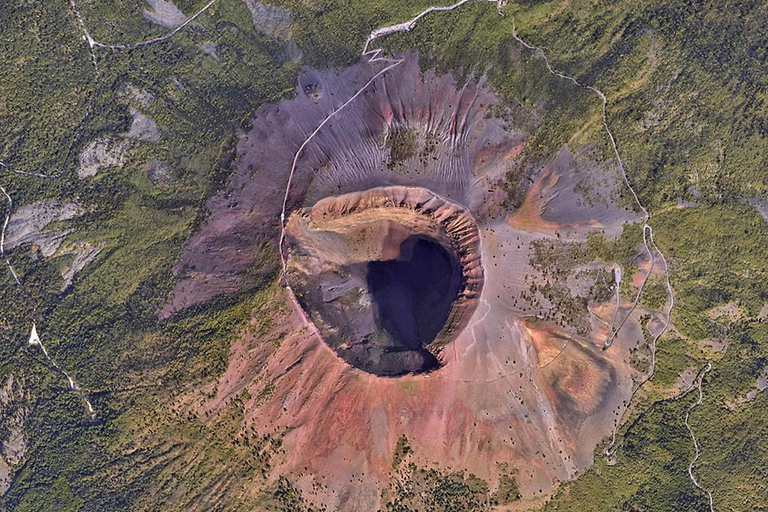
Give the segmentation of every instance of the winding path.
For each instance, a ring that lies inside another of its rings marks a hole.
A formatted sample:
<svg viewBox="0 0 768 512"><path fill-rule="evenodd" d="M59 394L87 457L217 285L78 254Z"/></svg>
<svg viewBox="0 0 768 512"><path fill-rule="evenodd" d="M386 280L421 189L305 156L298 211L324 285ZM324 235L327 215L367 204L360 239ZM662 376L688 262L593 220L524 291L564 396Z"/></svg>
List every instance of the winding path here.
<svg viewBox="0 0 768 512"><path fill-rule="evenodd" d="M13 202L12 198L3 186L0 183L0 191L8 203L6 215L2 226L2 230L0 230L0 257L3 258L17 285L22 286L21 282L5 252L4 245L6 229L10 219L13 208Z"/></svg>
<svg viewBox="0 0 768 512"><path fill-rule="evenodd" d="M51 358L47 351L38 334L36 326L35 313L33 313L32 324L29 340L29 345L39 346L48 363L57 371L65 377L71 390L76 391L80 396L92 420L96 417L95 411L85 391L81 389L70 375ZM23 291L27 296L31 297L24 284L15 270L6 254L4 245L7 226L8 226L13 209L13 201L11 196L1 184L0 190L7 202L7 209L0 233L0 256L4 261L16 283ZM46 175L34 175L40 177L50 177Z"/></svg>
<svg viewBox="0 0 768 512"><path fill-rule="evenodd" d="M90 101L84 117L75 132L64 162L65 165L79 139L81 133L91 114L93 106L98 96L101 76L95 49L100 48L118 50L125 50L147 46L168 40L181 31L219 0L211 0L183 23L163 36L126 44L111 44L99 42L92 37L85 24L77 5L76 0L70 0L70 5L87 44L93 67L96 81L95 95ZM29 345L39 346L47 361L60 373L66 378L70 388L79 393L92 419L95 419L96 415L85 391L80 388L67 372L50 357L38 334L35 320L33 317ZM13 201L11 196L0 183L0 191L8 203L8 208L0 233L0 254L18 286L22 287L27 294L25 286L13 267L5 252L4 245L5 234L13 208ZM35 172L22 170L9 167L5 162L0 161L0 169L19 174L45 179L51 179L60 177L64 171Z"/></svg>
<svg viewBox="0 0 768 512"><path fill-rule="evenodd" d="M602 102L603 126L611 143L623 181L633 197L636 204L643 214L643 243L651 263L651 268L642 283L629 311L619 325L613 327L611 336L605 342L605 349L610 347L626 321L638 305L645 286L655 265L656 253L663 264L668 298L662 327L657 331L650 345L652 355L651 368L647 376L633 391L632 397L655 373L655 344L669 326L671 310L674 306L674 295L669 279L668 265L666 259L655 243L652 228L649 223L651 216L641 203L637 194L628 179L615 137L610 128L607 115L608 102L605 94L593 86L583 84L573 77L559 72L553 69L544 50L529 44L519 37L513 21L513 36L520 44L543 58L550 73L596 94ZM462 0L449 6L431 6L409 20L393 25L375 29L367 38L361 55L368 58L369 63L381 62L387 65L379 71L344 103L330 113L306 139L295 154L286 187L280 217L281 230L279 244L283 280L286 272L286 261L283 248L285 236L285 220L288 201L297 164L306 146L329 121L353 101L379 77L401 64L404 60L385 58L381 49L369 49L370 45L374 40L399 32L412 30L420 19L432 12L453 10L467 3L475 1L489 1L500 4L495 0ZM100 75L96 49L129 50L167 41L193 22L204 12L214 5L218 0L211 0L183 23L163 36L131 43L105 43L95 40L88 31L75 0L69 0L88 46L98 86ZM711 364L707 362L707 367L700 375L698 385L699 397L686 414L685 423L693 440L696 454L688 467L688 473L694 485L709 495L710 511L714 512L712 493L700 485L693 472L693 468L700 455L700 447L688 421L691 413L703 400L702 384L704 376L711 370ZM38 346L51 364L66 377L71 389L78 391L83 399L92 418L96 418L95 413L84 391L80 389L72 378L50 358L38 335L34 318L29 343ZM25 287L6 255L4 248L5 233L13 208L13 199L1 184L0 189L8 204L8 209L0 233L0 253L18 286ZM8 168L5 163L0 162L1 167L15 173L42 178L57 178L61 172L51 173L33 172ZM605 454L609 456L616 439L616 433L624 415L623 411L613 434L613 439ZM81 130L89 116L92 101L81 125ZM73 145L78 141L76 135Z"/></svg>
<svg viewBox="0 0 768 512"><path fill-rule="evenodd" d="M84 36L90 47L92 52L95 47L120 50L137 48L147 46L165 41L171 38L191 23L195 21L198 17L216 3L219 0L211 0L190 17L184 22L170 31L165 35L136 42L120 44L104 43L95 40L91 37L84 24L76 5L75 0L69 0L76 14L80 24L84 32Z"/></svg>
<svg viewBox="0 0 768 512"><path fill-rule="evenodd" d="M408 21L374 30L367 38L362 54L370 63L383 62L387 64L343 104L328 115L321 123L306 139L295 154L286 189L280 218L281 230L279 245L282 267L282 275L285 276L286 264L283 248L285 233L285 215L292 182L298 160L306 146L322 127L356 98L372 83L380 76L402 63L402 59L391 59L383 57L380 49L369 49L370 43L376 39L381 38L393 33L411 30L419 20L431 12L453 10L468 2L477 1L491 1L498 4L497 0L462 0L450 6L433 6L426 9ZM98 86L101 78L96 49L127 50L143 47L167 41L193 22L203 13L215 4L218 0L211 0L180 25L162 36L130 43L105 43L95 40L87 29L82 15L75 0L70 0L70 4L88 47L96 80L96 94L90 103L83 119L75 133L68 152L70 154L79 139L79 135L89 118L93 106L98 96ZM50 357L37 332L36 322L33 317L29 341L30 345L39 346L42 352L51 365L67 379L70 389L77 391L81 396L92 419L97 416L87 395L67 373ZM13 201L11 196L0 183L0 190L8 203L8 208L0 233L0 255L4 260L16 283L26 292L26 288L7 257L4 248L5 233L13 208ZM19 174L46 179L59 178L63 171L45 172L34 172L11 168L0 160L0 169Z"/></svg>
<svg viewBox="0 0 768 512"><path fill-rule="evenodd" d="M327 115L314 131L309 134L295 153L285 190L280 217L280 235L278 245L282 265L281 277L287 289L291 290L285 279L287 267L287 261L285 257L284 247L287 207L289 197L298 161L307 145L320 131L328 122L352 102L379 77L401 64L404 59L393 59L384 57L382 49L370 49L370 44L377 39L399 32L409 31L413 29L418 21L431 12L450 11L470 2L484 1L498 4L497 0L462 0L449 6L431 6L407 21L392 25L378 28L372 31L367 38L361 54L362 58L367 56L369 64L380 62L388 64L362 86L346 101Z"/></svg>
<svg viewBox="0 0 768 512"><path fill-rule="evenodd" d="M703 400L703 395L702 386L703 380L707 373L712 370L712 365L708 362L706 366L699 375L698 380L698 399L689 409L686 414L684 423L689 432L694 444L695 454L687 469L689 477L695 487L701 491L706 493L708 497L710 512L715 512L712 492L708 489L702 486L694 474L693 469L701 453L700 447L697 439L690 425L689 420L690 416L696 407L702 404Z"/></svg>
<svg viewBox="0 0 768 512"><path fill-rule="evenodd" d="M674 303L674 294L669 281L667 263L663 254L656 245L653 238L653 230L649 223L651 216L647 209L642 204L627 176L623 160L618 149L616 139L608 123L608 99L602 91L593 86L584 84L575 78L555 70L552 66L545 51L541 48L530 44L518 36L516 26L513 20L513 36L521 45L542 57L549 72L557 77L571 82L578 87L586 89L597 95L602 103L602 124L611 144L622 179L626 187L630 191L635 203L642 213L643 219L643 244L652 266L644 279L629 311L618 327L614 327L612 333L604 343L604 348L610 348L624 324L634 311L639 303L643 290L649 279L655 265L655 259L654 250L659 256L663 262L666 279L668 302ZM669 313L673 305L671 304L665 313L666 319L661 332L657 335L656 340L668 327L670 322Z"/></svg>
<svg viewBox="0 0 768 512"><path fill-rule="evenodd" d="M670 283L668 263L665 257L656 244L653 235L653 228L649 223L651 216L649 212L642 204L637 194L628 179L623 161L620 155L615 137L609 125L607 114L608 101L604 93L595 87L583 84L573 77L559 72L553 69L546 54L543 49L529 44L519 37L513 21L513 37L526 48L535 52L543 58L548 69L552 74L569 81L581 88L585 88L596 94L602 102L603 126L609 138L623 180L643 216L643 244L651 263L650 268L639 288L638 292L629 311L604 344L605 349L610 347L621 329L638 305L645 287L655 266L657 254L663 266L667 296L667 304L663 313L663 325L654 335L649 347L651 351L651 362L649 372L633 391L629 400L630 403L644 384L654 377L656 369L656 345L659 339L671 324L671 311L675 304L675 295ZM709 361L698 377L698 399L687 411L684 422L694 444L695 456L688 466L688 474L695 487L708 495L710 512L715 510L712 492L701 485L693 473L693 469L701 453L700 446L689 422L690 415L696 407L702 403L703 399L702 383L705 376L713 367ZM616 453L614 449L618 430L627 409L625 407L616 423L611 442L604 452L609 459Z"/></svg>
<svg viewBox="0 0 768 512"><path fill-rule="evenodd" d="M120 50L142 47L165 41L171 38L191 23L219 0L211 0L186 21L163 36L133 43L123 44L110 44L102 43L93 39L88 30L75 0L70 0L70 4L83 35L83 39L87 42L89 52L94 70L96 86L94 95L89 104L83 119L75 131L64 162L65 166L68 158L78 141L83 129L91 115L93 106L98 96L101 76L95 48L116 49ZM36 321L33 314L29 340L30 345L39 346L46 359L52 367L66 378L70 389L77 392L81 397L92 420L96 418L96 413L86 393L66 371L51 358L37 332ZM13 209L13 199L4 186L0 183L0 191L7 203L7 209L0 233L0 254L16 283L20 287L29 295L23 282L15 270L6 254L4 244L6 231ZM0 160L0 169L17 174L30 176L43 179L54 179L60 177L64 171L35 172L12 168Z"/></svg>
<svg viewBox="0 0 768 512"><path fill-rule="evenodd" d="M669 272L667 260L654 241L652 227L649 223L651 216L647 209L643 206L626 173L624 163L621 157L615 137L608 122L608 99L602 91L593 86L584 84L575 78L555 70L552 66L545 51L541 48L528 43L518 36L516 26L513 20L513 36L523 47L534 52L542 57L549 72L557 77L571 82L578 87L589 90L598 96L602 104L602 121L603 127L610 141L622 179L626 187L630 192L643 217L643 245L651 264L650 268L639 288L638 292L628 312L617 326L613 326L611 334L604 343L604 348L610 348L624 324L630 317L639 303L645 287L656 265L656 254L661 260L663 267L667 297L667 304L663 313L663 323L660 329L655 333L649 346L651 353L651 361L649 371L643 380L633 390L630 401L634 398L641 387L653 377L656 367L656 345L658 340L669 327L671 320L671 311L674 306L675 300L674 293L669 280ZM617 431L625 413L626 407L620 415L613 432L611 442L605 451L606 457L610 457L616 452L612 451L616 441Z"/></svg>

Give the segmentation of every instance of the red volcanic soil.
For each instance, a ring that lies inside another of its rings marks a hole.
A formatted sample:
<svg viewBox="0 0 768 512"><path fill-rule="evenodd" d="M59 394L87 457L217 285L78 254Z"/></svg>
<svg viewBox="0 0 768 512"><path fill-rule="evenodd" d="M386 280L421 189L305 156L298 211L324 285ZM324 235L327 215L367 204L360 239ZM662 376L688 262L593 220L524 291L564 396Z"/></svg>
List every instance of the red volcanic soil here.
<svg viewBox="0 0 768 512"><path fill-rule="evenodd" d="M332 510L378 510L381 493L391 479L394 448L402 435L408 439L415 463L450 470L467 470L497 486L499 462L515 472L523 497L521 507L541 502L561 483L590 465L596 445L611 434L615 419L629 397L636 372L625 362L643 336L636 311L608 351L599 349L614 312L610 304L590 303L589 333L581 338L536 318L544 315L547 298L530 288L541 275L532 262L532 243L552 239L556 229L564 241L579 243L596 227L616 237L624 221L636 218L613 203L618 181L610 164L593 162L587 150L562 148L546 170L541 171L521 210L506 212L499 183L515 163L511 157L525 150L526 136L492 113L504 110L482 80L457 85L453 77L421 71L414 57L375 82L318 132L300 156L288 202L288 279L300 300L289 289L279 288L268 312L272 328L248 327L232 348L227 372L200 392L201 417L216 417L228 399L248 390L243 429L254 427L261 434L282 433L284 453L274 459L271 477L286 475L309 499ZM360 64L343 70L305 73L294 97L257 111L252 131L238 143L238 167L226 188L208 202L209 217L184 250L176 270L177 284L161 315L165 317L218 295L254 287L277 273L277 250L283 194L296 149L324 118L376 73L376 65ZM386 378L354 367L339 356L342 345L334 340L346 318L359 334L376 322L366 311L365 281L353 266L402 258L404 240L413 235L429 237L457 254L468 282L473 275L483 286L467 287L465 315L448 336L437 339L440 368L430 373ZM569 278L585 289L591 285L576 267ZM332 308L351 316L327 316ZM450 235L456 225L464 238ZM356 285L361 294L344 294ZM305 300L313 292L320 301Z"/></svg>
<svg viewBox="0 0 768 512"><path fill-rule="evenodd" d="M548 189L554 186L557 182L557 176L550 171L552 170L547 170L542 175L533 185L526 196L523 203L509 219L509 224L514 228L526 231L538 231L553 235L561 226L553 222L547 222L542 219L543 210L546 205L544 198L543 189Z"/></svg>
<svg viewBox="0 0 768 512"><path fill-rule="evenodd" d="M355 369L344 362L315 334L294 303L294 309L286 307L265 339L281 339L278 347L246 334L233 346L229 370L217 381L215 398L203 407L214 415L228 399L247 389L251 398L245 405L247 416L241 428L255 427L259 434L284 432L285 457L274 469L274 474L286 474L309 498L334 510L376 510L379 494L391 476L394 450L400 436L405 435L414 451L416 462L449 470L466 469L493 482L497 475L497 463L506 462L519 471L520 486L530 504L540 489L551 490L555 480L565 481L589 459L596 436L594 425L613 418L613 409L627 393L619 381L628 371L609 360L585 340L579 340L547 324L510 317L502 322L508 340L491 347L478 339L490 318L480 318L454 341L445 367L431 374L406 376L395 379L380 377ZM265 357L265 347L275 351Z"/></svg>
<svg viewBox="0 0 768 512"><path fill-rule="evenodd" d="M327 124L306 147L298 161L289 200L290 209L312 205L320 199L381 186L399 185L424 187L446 199L475 208L488 203L487 190L505 175L508 155L521 146L526 134L506 128L506 121L485 115L498 102L482 81L458 87L451 75L435 76L432 72L421 73L416 58L411 58L375 82ZM203 228L187 243L175 272L179 282L160 316L167 317L184 308L223 294L253 287L254 275L269 275L275 271L274 249L279 233L281 207L289 172L298 146L341 103L339 99L351 97L379 68L361 64L338 71L309 71L301 79L296 98L258 109L253 128L237 145L237 168L226 190L208 200L208 218Z"/></svg>
<svg viewBox="0 0 768 512"><path fill-rule="evenodd" d="M567 147L562 149L540 175L530 188L522 204L509 218L509 223L513 228L530 232L579 238L591 231L600 230L615 236L620 234L624 222L640 220L638 215L616 205L613 198L614 193L621 184L614 170L596 167L586 168L578 163L585 155L573 154Z"/></svg>

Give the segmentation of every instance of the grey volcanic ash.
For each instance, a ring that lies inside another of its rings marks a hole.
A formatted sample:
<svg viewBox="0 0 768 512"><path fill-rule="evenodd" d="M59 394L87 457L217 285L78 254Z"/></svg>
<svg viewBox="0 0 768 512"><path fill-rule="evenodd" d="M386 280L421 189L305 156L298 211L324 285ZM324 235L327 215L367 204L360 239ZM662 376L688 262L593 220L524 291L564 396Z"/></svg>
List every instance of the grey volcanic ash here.
<svg viewBox="0 0 768 512"><path fill-rule="evenodd" d="M243 427L264 434L282 430L284 457L272 468L275 475L287 475L304 493L332 510L376 510L391 473L397 441L404 435L422 463L471 472L496 485L500 463L520 475L520 492L529 505L592 463L595 445L608 435L631 394L638 371L626 363L645 337L640 322L646 312L616 295L609 263L587 260L586 236L596 230L615 238L626 221L638 218L614 202L620 182L615 167L588 144L546 148L542 165L520 163L543 160L540 143L527 150L528 133L511 128L507 120L521 117L498 99L481 78L458 84L454 77L421 70L416 58L406 56L403 63L371 81L385 64L364 62L342 70L305 72L293 98L259 109L250 132L237 145L237 167L225 189L208 201L209 216L185 248L177 268L177 284L162 314L166 316L221 294L255 288L261 280L283 277L289 288L279 290L272 334L248 327L232 349L228 371L207 388L214 398L201 397L206 414L221 410L228 397L248 396ZM531 185L519 208L509 209L501 183L513 175ZM601 350L616 318L630 318L609 350ZM651 262L637 261L638 279L655 270Z"/></svg>

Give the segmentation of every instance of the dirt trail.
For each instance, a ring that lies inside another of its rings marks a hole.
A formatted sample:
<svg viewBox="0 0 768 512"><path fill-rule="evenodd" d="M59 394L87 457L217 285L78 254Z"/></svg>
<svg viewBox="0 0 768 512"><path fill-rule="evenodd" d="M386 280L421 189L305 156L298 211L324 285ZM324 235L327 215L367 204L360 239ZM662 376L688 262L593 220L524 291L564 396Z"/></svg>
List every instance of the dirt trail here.
<svg viewBox="0 0 768 512"><path fill-rule="evenodd" d="M571 82L578 87L590 90L600 98L602 105L603 127L610 141L622 179L632 195L637 206L642 213L644 221L643 228L643 244L651 263L651 268L641 285L631 308L618 327L614 328L612 335L606 340L605 347L609 348L626 321L631 315L638 304L645 286L655 265L655 259L654 250L663 262L665 274L667 278L667 286L668 302L674 302L673 292L669 283L666 260L663 254L657 247L653 238L653 230L649 223L651 216L647 209L642 204L637 194L628 179L623 160L620 155L615 137L608 123L608 102L604 93L595 87L584 84L573 77L554 70L551 65L547 55L543 49L528 43L517 35L516 26L513 21L513 36L521 45L542 57L548 70L555 76ZM665 312L666 321L661 333L669 326L669 311Z"/></svg>
<svg viewBox="0 0 768 512"><path fill-rule="evenodd" d="M400 64L403 60L384 58L379 49L369 50L369 45L374 39L398 32L412 29L417 21L431 12L452 10L468 2L481 0L462 0L450 6L437 6L429 7L407 22L374 30L366 40L362 55L369 58L369 63L383 62L388 64L359 89L354 95L338 108L328 115L313 133L309 135L296 154L287 184L281 219L280 253L283 266L283 275L285 271L285 261L283 250L285 212L296 164L304 148L326 123L353 101L377 78ZM96 84L96 92L90 103L83 119L75 133L67 155L69 156L79 140L79 136L88 120L93 106L98 96L98 87L101 77L96 52L97 48L116 50L127 50L147 46L168 40L185 28L219 0L211 0L183 23L163 36L131 43L119 44L104 43L96 40L90 34L75 0L70 0L70 4L88 47L94 69ZM68 380L69 388L79 393L92 419L97 416L86 394L69 375L49 355L38 334L34 316L28 343L39 347L49 363ZM0 255L4 260L16 283L26 291L25 286L5 254L4 245L5 233L13 208L13 201L11 196L1 184L0 189L7 202L8 207L0 235ZM46 179L59 178L63 171L45 172L34 172L10 168L0 160L0 170L7 170L14 173Z"/></svg>
<svg viewBox="0 0 768 512"><path fill-rule="evenodd" d="M89 32L75 0L70 0L70 5L75 15L78 24L83 34L83 40L87 43L93 66L96 81L95 94L90 102L83 119L74 133L67 155L63 164L65 165L75 146L79 141L79 137L90 116L94 104L98 96L98 92L101 76L96 53L97 48L120 50L137 48L162 42L170 39L199 17L204 12L214 5L218 0L211 0L182 24L162 36L132 43L118 44L103 43L94 39ZM35 172L9 168L4 162L0 161L0 168L19 174L43 178L56 178L62 175L63 171L43 172Z"/></svg>
<svg viewBox="0 0 768 512"><path fill-rule="evenodd" d="M35 319L33 314L31 331L30 332L29 344L39 346L47 361L60 373L67 379L70 389L74 391L78 392L84 403L92 420L97 416L92 406L85 391L80 388L71 376L50 357L37 332ZM5 218L0 231L0 256L5 262L17 285L28 295L29 295L24 284L13 267L5 252L5 239L6 231L13 209L13 201L11 196L1 184L0 189L7 202L7 209Z"/></svg>
<svg viewBox="0 0 768 512"><path fill-rule="evenodd" d="M81 397L89 413L92 421L96 418L96 413L86 393L82 390L68 373L62 368L50 357L41 340L37 332L36 325L33 323L30 334L29 343L31 345L39 346L47 360L53 367L67 379L70 389L77 392Z"/></svg>
<svg viewBox="0 0 768 512"><path fill-rule="evenodd" d="M714 512L714 502L712 493L701 485L693 473L693 469L701 454L701 448L689 422L690 416L694 409L703 402L703 380L706 375L712 368L711 362L707 362L698 372L696 377L692 383L686 389L681 391L678 395L661 399L654 402L649 407L666 402L675 401L685 398L691 391L698 390L698 399L686 412L684 423L690 435L694 445L695 453L693 460L689 464L687 470L690 478L695 487L708 495L710 512ZM610 454L606 454L610 457L619 448L618 447ZM614 433L614 442L615 440L615 431Z"/></svg>
<svg viewBox="0 0 768 512"><path fill-rule="evenodd" d="M168 40L191 23L199 16L219 0L211 0L186 21L163 36L133 43L123 44L108 44L97 41L92 37L85 24L75 0L70 0L70 4L88 47L95 73L96 91L90 102L83 119L74 133L64 165L78 142L83 129L89 118L94 104L98 96L98 89L101 76L95 49L99 48L114 49L128 49L146 46ZM35 318L32 318L32 326L29 340L29 344L39 346L50 364L67 379L70 388L79 393L92 419L97 416L86 394L63 368L62 368L50 357L37 332ZM25 285L21 280L6 255L4 245L5 233L13 208L13 199L4 187L0 184L0 191L7 201L8 209L0 233L0 254L18 286L26 291ZM5 162L0 161L0 170L6 170L13 173L45 179L55 179L62 175L62 171L35 172L22 170L9 167Z"/></svg>
<svg viewBox="0 0 768 512"><path fill-rule="evenodd" d="M643 244L651 264L649 269L628 312L617 326L613 327L611 336L603 343L606 349L610 347L621 329L639 304L644 289L656 264L656 253L661 261L666 283L667 303L663 314L664 318L662 326L655 334L649 346L651 353L650 369L646 377L637 385L632 394L632 399L642 386L654 376L655 372L656 344L658 340L668 328L671 322L671 311L674 306L674 294L669 279L669 273L666 258L658 248L653 237L653 229L649 223L651 216L647 209L643 206L636 192L629 181L618 147L616 140L608 122L608 100L604 93L596 87L584 84L573 77L554 70L549 61L547 54L542 48L529 44L518 36L515 24L513 20L513 36L521 45L542 57L549 72L558 77L571 82L579 88L584 88L596 94L602 102L603 127L610 141L622 179L643 216ZM625 413L625 408L616 424L611 442L605 451L606 457L611 457L616 440L617 431Z"/></svg>
<svg viewBox="0 0 768 512"><path fill-rule="evenodd" d="M370 43L379 38L398 32L409 31L415 28L416 22L431 12L444 11L451 11L467 3L477 1L489 1L497 4L497 0L462 0L449 6L431 6L407 21L392 25L378 28L372 31L367 38L361 54L362 58L367 56L369 64L379 62L388 63L385 67L379 71L361 87L345 102L326 116L314 131L308 135L295 154L289 174L280 215L280 223L281 231L278 246L282 265L281 280L285 278L287 263L283 247L285 236L287 205L298 160L309 143L331 119L339 113L359 96L378 78L402 63L404 59L393 59L384 57L381 49L369 49Z"/></svg>
<svg viewBox="0 0 768 512"><path fill-rule="evenodd" d="M0 255L4 260L17 284L21 286L21 282L13 267L5 253L4 246L5 236L7 225L8 225L13 208L13 200L4 187L0 184L0 191L4 196L8 203L6 215L3 223L2 230L0 230Z"/></svg>
<svg viewBox="0 0 768 512"><path fill-rule="evenodd" d="M715 512L712 492L708 489L702 486L694 474L693 469L701 454L701 450L697 439L689 422L690 416L696 407L702 404L703 400L703 393L702 386L704 378L708 372L713 368L709 361L706 366L700 374L698 380L698 399L689 409L686 414L684 423L688 430L694 444L695 452L694 458L689 464L687 469L690 479L696 488L706 493L708 497L710 512Z"/></svg>
<svg viewBox="0 0 768 512"><path fill-rule="evenodd" d="M215 4L219 0L211 0L194 14L181 24L164 35L157 37L132 43L119 44L103 43L93 39L88 32L85 27L76 6L75 0L70 0L71 5L75 11L85 34L85 38L92 52L95 47L110 49L120 50L137 48L147 46L168 40L174 36L199 17L203 13Z"/></svg>
<svg viewBox="0 0 768 512"><path fill-rule="evenodd" d="M30 332L29 345L39 346L47 361L60 373L66 378L70 389L76 391L81 397L92 420L97 416L91 404L85 391L80 388L71 376L50 357L37 332L35 313L31 319L32 325ZM26 287L16 272L5 253L4 245L6 229L13 211L13 199L4 187L0 184L0 190L7 200L8 206L5 218L0 233L0 255L4 260L17 285L29 296ZM71 5L75 13L79 25L84 34L84 39L89 42L89 50L94 68L97 91L100 77L97 59L93 48L92 41L74 1L70 0ZM40 172L27 171L9 167L5 162L0 161L0 169L18 174L30 176L42 179L56 179L62 175L62 171ZM63 163L65 164L74 147L77 143L81 132L90 116L96 97L94 96L90 102L84 117L74 134L65 159Z"/></svg>

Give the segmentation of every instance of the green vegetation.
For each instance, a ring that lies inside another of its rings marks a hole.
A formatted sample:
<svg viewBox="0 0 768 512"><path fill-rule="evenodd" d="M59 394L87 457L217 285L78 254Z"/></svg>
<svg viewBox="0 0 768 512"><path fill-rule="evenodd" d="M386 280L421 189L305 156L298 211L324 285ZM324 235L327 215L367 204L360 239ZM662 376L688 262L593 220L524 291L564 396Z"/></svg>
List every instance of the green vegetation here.
<svg viewBox="0 0 768 512"><path fill-rule="evenodd" d="M401 463L409 454L414 453L408 441L407 437L403 435L398 440L393 456L393 461L392 463L393 469L397 469Z"/></svg>
<svg viewBox="0 0 768 512"><path fill-rule="evenodd" d="M415 155L416 151L416 134L406 127L397 127L388 134L386 142L386 146L390 151L390 160L388 164L388 168L395 168L404 161Z"/></svg>
<svg viewBox="0 0 768 512"><path fill-rule="evenodd" d="M430 0L408 0L394 4L385 0L369 0L362 2L347 0L342 1L324 0L314 1L310 3L293 0L281 0L275 4L291 9L295 16L294 29L296 41L305 53L306 62L310 65L321 67L338 67L351 64L356 61L363 50L367 36L377 27L398 23L410 18L431 5Z"/></svg>
<svg viewBox="0 0 768 512"><path fill-rule="evenodd" d="M714 326L705 313L709 308L736 300L746 311L748 316L754 318L768 299L768 268L764 257L768 249L768 226L755 210L748 205L718 205L705 209L690 209L680 212L663 212L656 221L658 242L669 248L668 253L674 264L672 278L672 284L677 291L679 306L675 311L673 318L679 329L689 338L702 339L716 334Z"/></svg>
<svg viewBox="0 0 768 512"><path fill-rule="evenodd" d="M239 436L227 429L239 423L232 403L225 418L212 426L178 412L168 405L190 385L218 374L225 368L230 342L247 320L266 330L275 312L272 276L255 267L252 292L224 298L161 324L156 315L172 286L172 271L182 246L201 221L203 202L227 180L238 130L247 129L253 111L263 102L276 100L292 89L301 63L285 58L284 44L256 32L244 3L223 1L198 19L199 23L165 43L128 51L97 49L99 81L69 1L3 7L0 17L3 41L0 105L1 160L12 169L62 172L61 178L46 180L3 171L0 180L19 205L46 198L77 199L87 212L64 226L74 232L71 239L102 249L66 293L60 293L60 270L69 256L32 260L24 248L10 256L27 289L17 287L7 271L2 273L3 307L0 311L0 378L22 379L27 399L21 406L27 443L25 459L0 505L10 510L155 510L160 500L171 510L201 501L200 491L219 482L260 479L280 445L279 437ZM141 2L77 2L93 37L111 43L131 42L166 32L141 17ZM75 175L80 153L92 139L129 132L132 107L155 121L161 136L156 142L116 137L130 142L124 164L100 170L95 177L81 180ZM38 348L25 345L33 316L50 355L88 392L97 412L97 421L89 422L79 395L68 390L66 379L46 362ZM161 181L153 180L146 163L155 159L172 169ZM199 50L204 41L216 44L217 59ZM183 2L178 5L189 14L205 2ZM263 260L264 269L274 269L274 259ZM234 498L252 511L250 500Z"/></svg>
<svg viewBox="0 0 768 512"><path fill-rule="evenodd" d="M277 482L263 492L260 501L260 506L267 512L320 512L326 508L317 509L306 504L300 493L291 483L287 478L280 477Z"/></svg>
<svg viewBox="0 0 768 512"><path fill-rule="evenodd" d="M683 422L686 408L690 406L693 396L687 399L656 404L649 409L625 432L618 465L608 466L603 457L597 455L595 466L574 483L566 485L544 509L548 511L582 510L587 511L618 510L662 510L691 511L706 510L708 498L693 487L688 478L687 464L693 457L693 446Z"/></svg>
<svg viewBox="0 0 768 512"><path fill-rule="evenodd" d="M478 512L487 510L488 495L489 491L487 484L481 479L473 475L466 475L462 472L450 473L444 473L434 469L423 469L412 463L403 468L386 494L392 497L386 503L384 510L388 512L414 512L428 510L438 512Z"/></svg>
<svg viewBox="0 0 768 512"><path fill-rule="evenodd" d="M768 462L764 451L751 441L764 431L765 393L730 410L725 406L754 387L757 376L764 367L768 338L756 315L767 301L765 251L768 226L755 210L739 202L746 197L765 195L764 159L768 156L760 122L765 103L754 92L765 79L764 59L754 58L766 35L751 28L764 21L766 10L755 2L728 8L720 2L616 2L609 5L581 0L561 9L559 3L518 3L509 9L517 14L521 36L535 44L546 46L553 66L605 91L609 100L609 118L633 184L650 211L658 245L669 258L676 303L672 318L676 330L659 340L656 376L637 397L620 433L617 464L609 467L598 452L595 467L573 483L565 486L546 508L557 510L707 510L706 495L695 489L684 471L692 457L692 441L680 425L693 396L675 401L661 401L685 368L700 368L705 358L713 359L714 370L704 379L704 403L690 417L703 451L695 469L703 485L713 491L716 509L753 510L765 507L765 487L761 480ZM708 318L707 309L734 301L745 310L748 318L737 321ZM723 355L702 348L702 341L713 339L729 346ZM643 302L658 305L661 297L653 280ZM678 201L695 201L700 207L679 209Z"/></svg>
<svg viewBox="0 0 768 512"><path fill-rule="evenodd" d="M502 463L498 465L500 470L498 489L492 495L489 502L493 505L508 505L513 503L522 497L519 490L519 486L516 478L514 474L510 473L507 463Z"/></svg>

